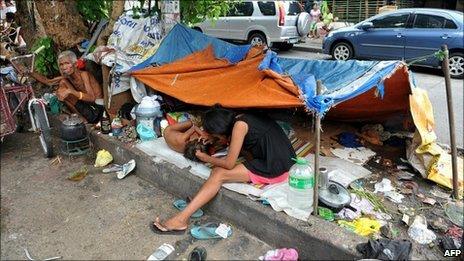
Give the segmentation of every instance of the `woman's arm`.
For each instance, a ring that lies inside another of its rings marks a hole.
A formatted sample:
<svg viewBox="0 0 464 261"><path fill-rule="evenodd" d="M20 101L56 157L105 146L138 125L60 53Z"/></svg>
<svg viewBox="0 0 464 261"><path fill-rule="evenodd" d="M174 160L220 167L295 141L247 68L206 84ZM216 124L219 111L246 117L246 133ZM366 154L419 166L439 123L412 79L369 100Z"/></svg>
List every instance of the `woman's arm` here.
<svg viewBox="0 0 464 261"><path fill-rule="evenodd" d="M206 154L199 151L196 152L196 156L202 161L213 164L215 166L221 167L227 169L232 169L235 165L243 144L244 139L248 131L248 126L245 122L241 121L237 121L234 125L232 132L230 145L229 146L229 150L227 156L223 158L218 158L212 157Z"/></svg>

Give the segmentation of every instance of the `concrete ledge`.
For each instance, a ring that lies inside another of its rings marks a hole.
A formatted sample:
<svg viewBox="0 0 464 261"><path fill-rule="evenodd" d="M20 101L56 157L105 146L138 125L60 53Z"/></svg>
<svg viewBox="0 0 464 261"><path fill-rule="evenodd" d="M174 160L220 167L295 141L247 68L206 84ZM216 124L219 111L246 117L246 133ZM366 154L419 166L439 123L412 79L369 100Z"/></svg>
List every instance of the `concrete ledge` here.
<svg viewBox="0 0 464 261"><path fill-rule="evenodd" d="M221 189L218 195L207 205L203 209L218 217L226 219L276 248L285 247L292 247L298 249L301 259L324 260L358 259L361 255L355 250L356 245L367 241L367 240L332 223L311 216L309 222L304 222L293 218L281 212L277 212L266 206L248 199L244 196L226 189ZM94 131L90 135L95 148L108 150L113 156L116 162L124 162L134 158L137 162L136 175L141 178L162 188L163 190L179 197L193 196L205 181L189 173L187 169L181 169L169 162L154 162L151 157L131 145L122 143L110 136L98 134Z"/></svg>
<svg viewBox="0 0 464 261"><path fill-rule="evenodd" d="M310 52L319 53L323 53L323 51L321 47L315 47L302 44L295 44L292 49L301 51Z"/></svg>

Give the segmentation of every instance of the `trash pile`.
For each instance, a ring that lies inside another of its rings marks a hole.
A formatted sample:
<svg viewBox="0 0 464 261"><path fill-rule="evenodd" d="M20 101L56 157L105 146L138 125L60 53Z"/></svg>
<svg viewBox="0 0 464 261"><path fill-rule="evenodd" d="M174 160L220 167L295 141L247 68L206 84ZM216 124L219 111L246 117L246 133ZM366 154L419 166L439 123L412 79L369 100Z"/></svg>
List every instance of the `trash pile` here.
<svg viewBox="0 0 464 261"><path fill-rule="evenodd" d="M342 187L330 196L323 195L332 188L326 186L324 182L319 182L319 200L318 215L325 220L333 222L346 229L361 236L369 238L368 243L360 244L357 249L366 258L375 258L383 260L406 260L410 258L411 249L415 244L418 248L434 252L436 256L442 256L447 250L458 249L462 248L463 228L463 201L452 199L450 190L422 179L420 174L404 157L406 144L411 140L412 135L408 133L389 132L380 124L363 126L360 131L348 132L344 131L330 138L338 142L337 146L333 146L328 150L321 151L327 156L334 156L364 167L370 170L373 174L350 183L347 189ZM350 199L348 203L336 204L325 204L323 197L334 199L335 198L341 202L345 193L349 194ZM321 181L328 178L323 175L328 175L329 179L333 180L332 174L320 171Z"/></svg>

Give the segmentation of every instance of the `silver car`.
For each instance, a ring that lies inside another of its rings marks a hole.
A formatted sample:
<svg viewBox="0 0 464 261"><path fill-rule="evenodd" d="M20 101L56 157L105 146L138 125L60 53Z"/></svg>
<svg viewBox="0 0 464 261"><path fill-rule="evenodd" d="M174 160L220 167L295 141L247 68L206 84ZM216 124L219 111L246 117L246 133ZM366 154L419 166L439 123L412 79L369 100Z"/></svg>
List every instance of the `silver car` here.
<svg viewBox="0 0 464 261"><path fill-rule="evenodd" d="M297 1L249 1L245 0L238 3L230 10L227 16L221 17L215 21L207 20L192 27L210 36L230 40L245 41L253 45L267 45L271 47L276 47L282 50L288 50L292 48L294 44L298 42L308 34L310 21L309 14L305 12Z"/></svg>

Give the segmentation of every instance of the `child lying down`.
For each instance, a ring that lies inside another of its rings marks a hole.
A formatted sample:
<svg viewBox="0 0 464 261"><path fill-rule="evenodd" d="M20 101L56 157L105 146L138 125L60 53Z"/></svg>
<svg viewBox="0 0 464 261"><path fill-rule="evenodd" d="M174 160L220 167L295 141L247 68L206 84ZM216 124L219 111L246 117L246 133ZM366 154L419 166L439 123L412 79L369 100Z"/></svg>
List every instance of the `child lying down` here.
<svg viewBox="0 0 464 261"><path fill-rule="evenodd" d="M197 150L210 155L214 154L218 150L224 147L219 141L213 138L205 132L201 130L198 126L195 126L191 120L187 120L187 121L179 123L174 124L167 127L164 131L163 136L167 144L171 149L184 155L184 157L193 161L200 162L196 155Z"/></svg>

